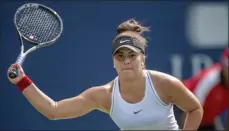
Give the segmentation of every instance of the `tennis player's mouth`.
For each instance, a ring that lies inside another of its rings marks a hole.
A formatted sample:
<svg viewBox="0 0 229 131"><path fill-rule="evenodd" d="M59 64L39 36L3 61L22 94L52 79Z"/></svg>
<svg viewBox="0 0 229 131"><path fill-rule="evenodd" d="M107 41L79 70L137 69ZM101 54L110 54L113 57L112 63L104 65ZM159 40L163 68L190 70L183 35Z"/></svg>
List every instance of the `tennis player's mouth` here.
<svg viewBox="0 0 229 131"><path fill-rule="evenodd" d="M134 70L131 68L124 68L121 70Z"/></svg>

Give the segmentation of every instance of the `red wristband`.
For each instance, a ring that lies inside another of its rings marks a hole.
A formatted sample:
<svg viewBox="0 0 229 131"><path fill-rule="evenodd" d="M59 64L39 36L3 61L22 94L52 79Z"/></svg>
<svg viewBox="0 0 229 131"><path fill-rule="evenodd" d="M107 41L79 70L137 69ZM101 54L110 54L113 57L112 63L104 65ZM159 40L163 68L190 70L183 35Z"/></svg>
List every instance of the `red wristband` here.
<svg viewBox="0 0 229 131"><path fill-rule="evenodd" d="M21 92L26 88L32 83L33 83L31 79L27 76L25 75L16 85L17 87Z"/></svg>

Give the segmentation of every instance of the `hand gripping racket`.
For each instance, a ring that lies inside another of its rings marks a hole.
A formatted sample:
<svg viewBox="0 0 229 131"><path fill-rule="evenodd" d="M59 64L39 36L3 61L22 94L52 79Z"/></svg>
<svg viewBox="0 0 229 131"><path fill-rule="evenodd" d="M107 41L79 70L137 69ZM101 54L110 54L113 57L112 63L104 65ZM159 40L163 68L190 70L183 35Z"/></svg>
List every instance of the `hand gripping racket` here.
<svg viewBox="0 0 229 131"><path fill-rule="evenodd" d="M63 28L63 23L61 18L55 11L48 7L40 4L34 3L27 3L18 8L14 16L14 22L18 35L20 39L21 50L16 61L17 64L22 65L26 56L37 49L43 47L53 44L60 36L62 32ZM10 79L11 78L16 78L18 75L17 69L12 69L9 74ZM25 52L24 51L24 46L23 41L32 44L32 47L30 48Z"/></svg>

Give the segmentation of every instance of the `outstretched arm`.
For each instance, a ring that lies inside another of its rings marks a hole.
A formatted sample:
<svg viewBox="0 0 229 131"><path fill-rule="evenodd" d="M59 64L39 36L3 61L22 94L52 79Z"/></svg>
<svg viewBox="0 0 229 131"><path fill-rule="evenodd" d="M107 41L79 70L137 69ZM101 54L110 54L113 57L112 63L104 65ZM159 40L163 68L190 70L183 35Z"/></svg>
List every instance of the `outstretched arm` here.
<svg viewBox="0 0 229 131"><path fill-rule="evenodd" d="M30 83L22 92L23 94L26 98L33 106L35 108L41 113L49 119L51 120L64 119L78 117L83 115L99 107L97 103L96 96L98 96L100 92L101 88L98 87L90 88L79 95L75 97L67 99L62 100L57 102L54 101L40 90L38 89L34 83ZM26 77L21 66L14 64L9 68L8 72L8 74L11 69L15 67L18 68L18 77L14 79L12 79L8 77L11 82L15 84L19 82L24 84L25 86L26 81L25 79ZM28 78L27 81L28 83Z"/></svg>
<svg viewBox="0 0 229 131"><path fill-rule="evenodd" d="M90 88L79 95L78 96L62 100L56 102L46 95L40 90L37 88L35 84L31 84L30 86L26 88L23 92L23 94L32 105L41 113L49 119L52 120L65 119L78 117L83 115L86 114L94 109L98 108L96 101L93 95L96 91L96 88Z"/></svg>

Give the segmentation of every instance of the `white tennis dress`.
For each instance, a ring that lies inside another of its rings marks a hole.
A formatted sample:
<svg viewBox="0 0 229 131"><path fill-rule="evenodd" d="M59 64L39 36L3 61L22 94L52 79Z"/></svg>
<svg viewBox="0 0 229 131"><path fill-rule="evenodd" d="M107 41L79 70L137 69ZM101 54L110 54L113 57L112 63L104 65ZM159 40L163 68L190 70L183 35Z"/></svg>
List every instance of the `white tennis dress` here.
<svg viewBox="0 0 229 131"><path fill-rule="evenodd" d="M157 94L152 83L150 75L148 71L145 71L145 83L146 81L145 95L142 101L133 104L127 102L122 98L119 90L119 86L118 77L115 78L113 86L112 99L112 104L110 114L111 119L112 119L121 130L179 130L179 128L173 112L173 104L168 105L162 102L162 101Z"/></svg>

